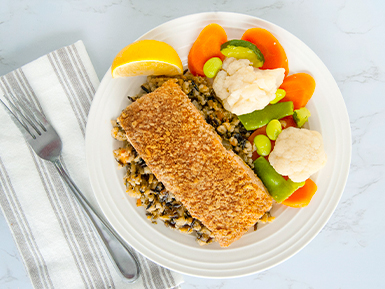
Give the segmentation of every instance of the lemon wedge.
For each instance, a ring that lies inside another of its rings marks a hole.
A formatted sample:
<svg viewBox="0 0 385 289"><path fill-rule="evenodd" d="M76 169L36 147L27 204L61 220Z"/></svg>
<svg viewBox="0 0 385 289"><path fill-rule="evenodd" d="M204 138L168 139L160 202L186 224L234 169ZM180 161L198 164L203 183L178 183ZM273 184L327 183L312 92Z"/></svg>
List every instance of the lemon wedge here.
<svg viewBox="0 0 385 289"><path fill-rule="evenodd" d="M180 58L174 48L167 43L155 40L141 40L128 45L119 52L113 61L112 66L112 78L145 75L175 75L182 74L183 68Z"/></svg>

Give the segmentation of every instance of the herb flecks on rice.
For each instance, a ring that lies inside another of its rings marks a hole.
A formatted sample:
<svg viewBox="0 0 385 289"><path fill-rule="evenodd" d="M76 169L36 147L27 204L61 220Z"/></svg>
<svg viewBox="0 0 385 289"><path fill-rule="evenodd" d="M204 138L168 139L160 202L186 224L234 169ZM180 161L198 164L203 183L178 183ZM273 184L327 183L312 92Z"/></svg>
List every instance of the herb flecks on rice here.
<svg viewBox="0 0 385 289"><path fill-rule="evenodd" d="M175 197L172 193L168 192L152 173L143 160L129 143L125 137L125 133L116 121L113 121L112 136L120 141L124 141L124 146L114 151L114 157L121 167L125 167L127 171L124 180L126 185L127 193L131 196L137 198L137 205L145 207L147 218L156 223L158 219L162 220L166 226L180 231L184 233L195 235L199 244L202 245L213 242L214 238L210 230L203 225L200 221L192 217L184 206ZM135 101L143 95L152 92L159 87L165 82L171 78L176 78L179 85L188 96L193 104L200 112L208 124L210 124L222 139L222 143L226 149L234 151L248 165L253 168L252 154L255 149L247 139L251 135L244 128L236 116L224 109L221 102L216 97L211 85L204 77L196 77L189 72L177 77L152 76L148 77L146 82L141 86L142 92L135 96L128 96L130 101ZM265 214L260 221L270 221L271 217Z"/></svg>

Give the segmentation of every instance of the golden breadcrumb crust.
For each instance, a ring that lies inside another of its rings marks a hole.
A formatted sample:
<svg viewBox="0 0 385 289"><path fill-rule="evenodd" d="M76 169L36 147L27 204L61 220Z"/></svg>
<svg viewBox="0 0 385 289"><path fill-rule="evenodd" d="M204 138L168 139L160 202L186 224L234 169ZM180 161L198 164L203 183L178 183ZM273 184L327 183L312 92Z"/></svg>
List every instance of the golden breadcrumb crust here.
<svg viewBox="0 0 385 289"><path fill-rule="evenodd" d="M242 160L232 152L226 150L219 137L207 123L187 96L173 80L169 80L159 88L135 101L124 110L117 120L125 131L130 142L155 175L184 205L193 217L198 219L212 231L220 246L225 247L241 237L272 205L272 199L262 183Z"/></svg>

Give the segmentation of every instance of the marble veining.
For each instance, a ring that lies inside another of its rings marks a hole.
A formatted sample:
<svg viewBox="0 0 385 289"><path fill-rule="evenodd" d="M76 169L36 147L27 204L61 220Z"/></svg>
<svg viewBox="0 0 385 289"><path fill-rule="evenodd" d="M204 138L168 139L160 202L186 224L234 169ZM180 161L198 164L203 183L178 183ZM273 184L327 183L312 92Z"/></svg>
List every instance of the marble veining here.
<svg viewBox="0 0 385 289"><path fill-rule="evenodd" d="M344 1L338 10L338 19L334 22L337 26L343 33L355 35L356 34L366 34L374 28L380 26L378 19L374 16L377 16L379 11L375 11L373 8L373 2L367 1ZM356 12L359 11L359 13Z"/></svg>
<svg viewBox="0 0 385 289"><path fill-rule="evenodd" d="M67 0L65 1L69 4L72 9L77 10L84 12L88 12L97 13L103 14L107 12L111 7L124 5L123 0L119 0L105 1L101 0L93 1L93 5L89 5L89 3L71 0Z"/></svg>
<svg viewBox="0 0 385 289"><path fill-rule="evenodd" d="M3 283L9 283L13 281L13 280L17 280L17 278L12 276L12 273L9 268L6 268L6 273L2 276L0 278L0 282Z"/></svg>
<svg viewBox="0 0 385 289"><path fill-rule="evenodd" d="M279 1L272 4L267 5L254 8L249 10L248 12L255 12L262 16L263 15L269 13L269 11L274 10L274 11L282 9L285 5L285 2L283 1Z"/></svg>
<svg viewBox="0 0 385 289"><path fill-rule="evenodd" d="M99 77L102 78L115 54L124 46L133 41L142 34L165 21L189 14L210 11L224 11L245 13L265 19L286 29L303 41L317 53L335 78L344 98L350 119L353 149L349 178L342 198L331 218L316 238L294 256L277 266L258 274L234 279L206 279L186 276L182 289L282 288L300 289L341 288L345 289L384 288L383 269L385 265L385 224L384 220L385 154L383 147L385 140L385 76L384 72L385 62L385 19L382 14L385 10L385 2L381 0L340 0L332 1L302 0L274 1L270 0L252 1L203 0L191 1L170 0L166 1L124 0L45 1L41 0L23 1L1 0L0 5L0 75L5 74L48 52L81 39L83 40ZM0 288L32 288L21 258L3 216L0 212Z"/></svg>
<svg viewBox="0 0 385 289"><path fill-rule="evenodd" d="M340 79L337 79L337 81L342 83L344 84L348 82L352 82L365 83L372 81L384 82L385 80L384 75L380 68L380 67L377 66L373 64L372 65L364 69L353 74L350 74L345 76Z"/></svg>

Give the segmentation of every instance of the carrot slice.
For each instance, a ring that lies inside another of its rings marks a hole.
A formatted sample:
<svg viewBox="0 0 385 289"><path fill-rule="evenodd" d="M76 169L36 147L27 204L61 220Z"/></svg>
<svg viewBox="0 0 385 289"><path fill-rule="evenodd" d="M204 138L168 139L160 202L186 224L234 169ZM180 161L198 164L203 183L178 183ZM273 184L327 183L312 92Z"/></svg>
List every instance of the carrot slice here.
<svg viewBox="0 0 385 289"><path fill-rule="evenodd" d="M265 61L261 69L266 69L285 68L285 76L287 76L289 72L288 61L285 51L277 39L268 31L264 29L260 28L250 28L243 34L242 39L250 42L256 45L260 50L264 56Z"/></svg>
<svg viewBox="0 0 385 289"><path fill-rule="evenodd" d="M227 36L225 30L218 24L213 23L206 26L201 32L190 50L188 57L188 67L190 71L193 75L197 75L204 76L203 67L207 60L213 57L219 57L223 61L225 57L220 51L221 45L227 41Z"/></svg>
<svg viewBox="0 0 385 289"><path fill-rule="evenodd" d="M317 190L317 186L311 179L307 179L304 186L295 191L291 196L282 202L284 205L296 208L301 208L307 206L310 202L313 196Z"/></svg>
<svg viewBox="0 0 385 289"><path fill-rule="evenodd" d="M307 103L312 96L315 90L316 83L313 77L306 73L297 73L286 77L280 87L286 91L286 96L280 101L292 101L294 105L294 109L298 109L302 107L305 107Z"/></svg>

